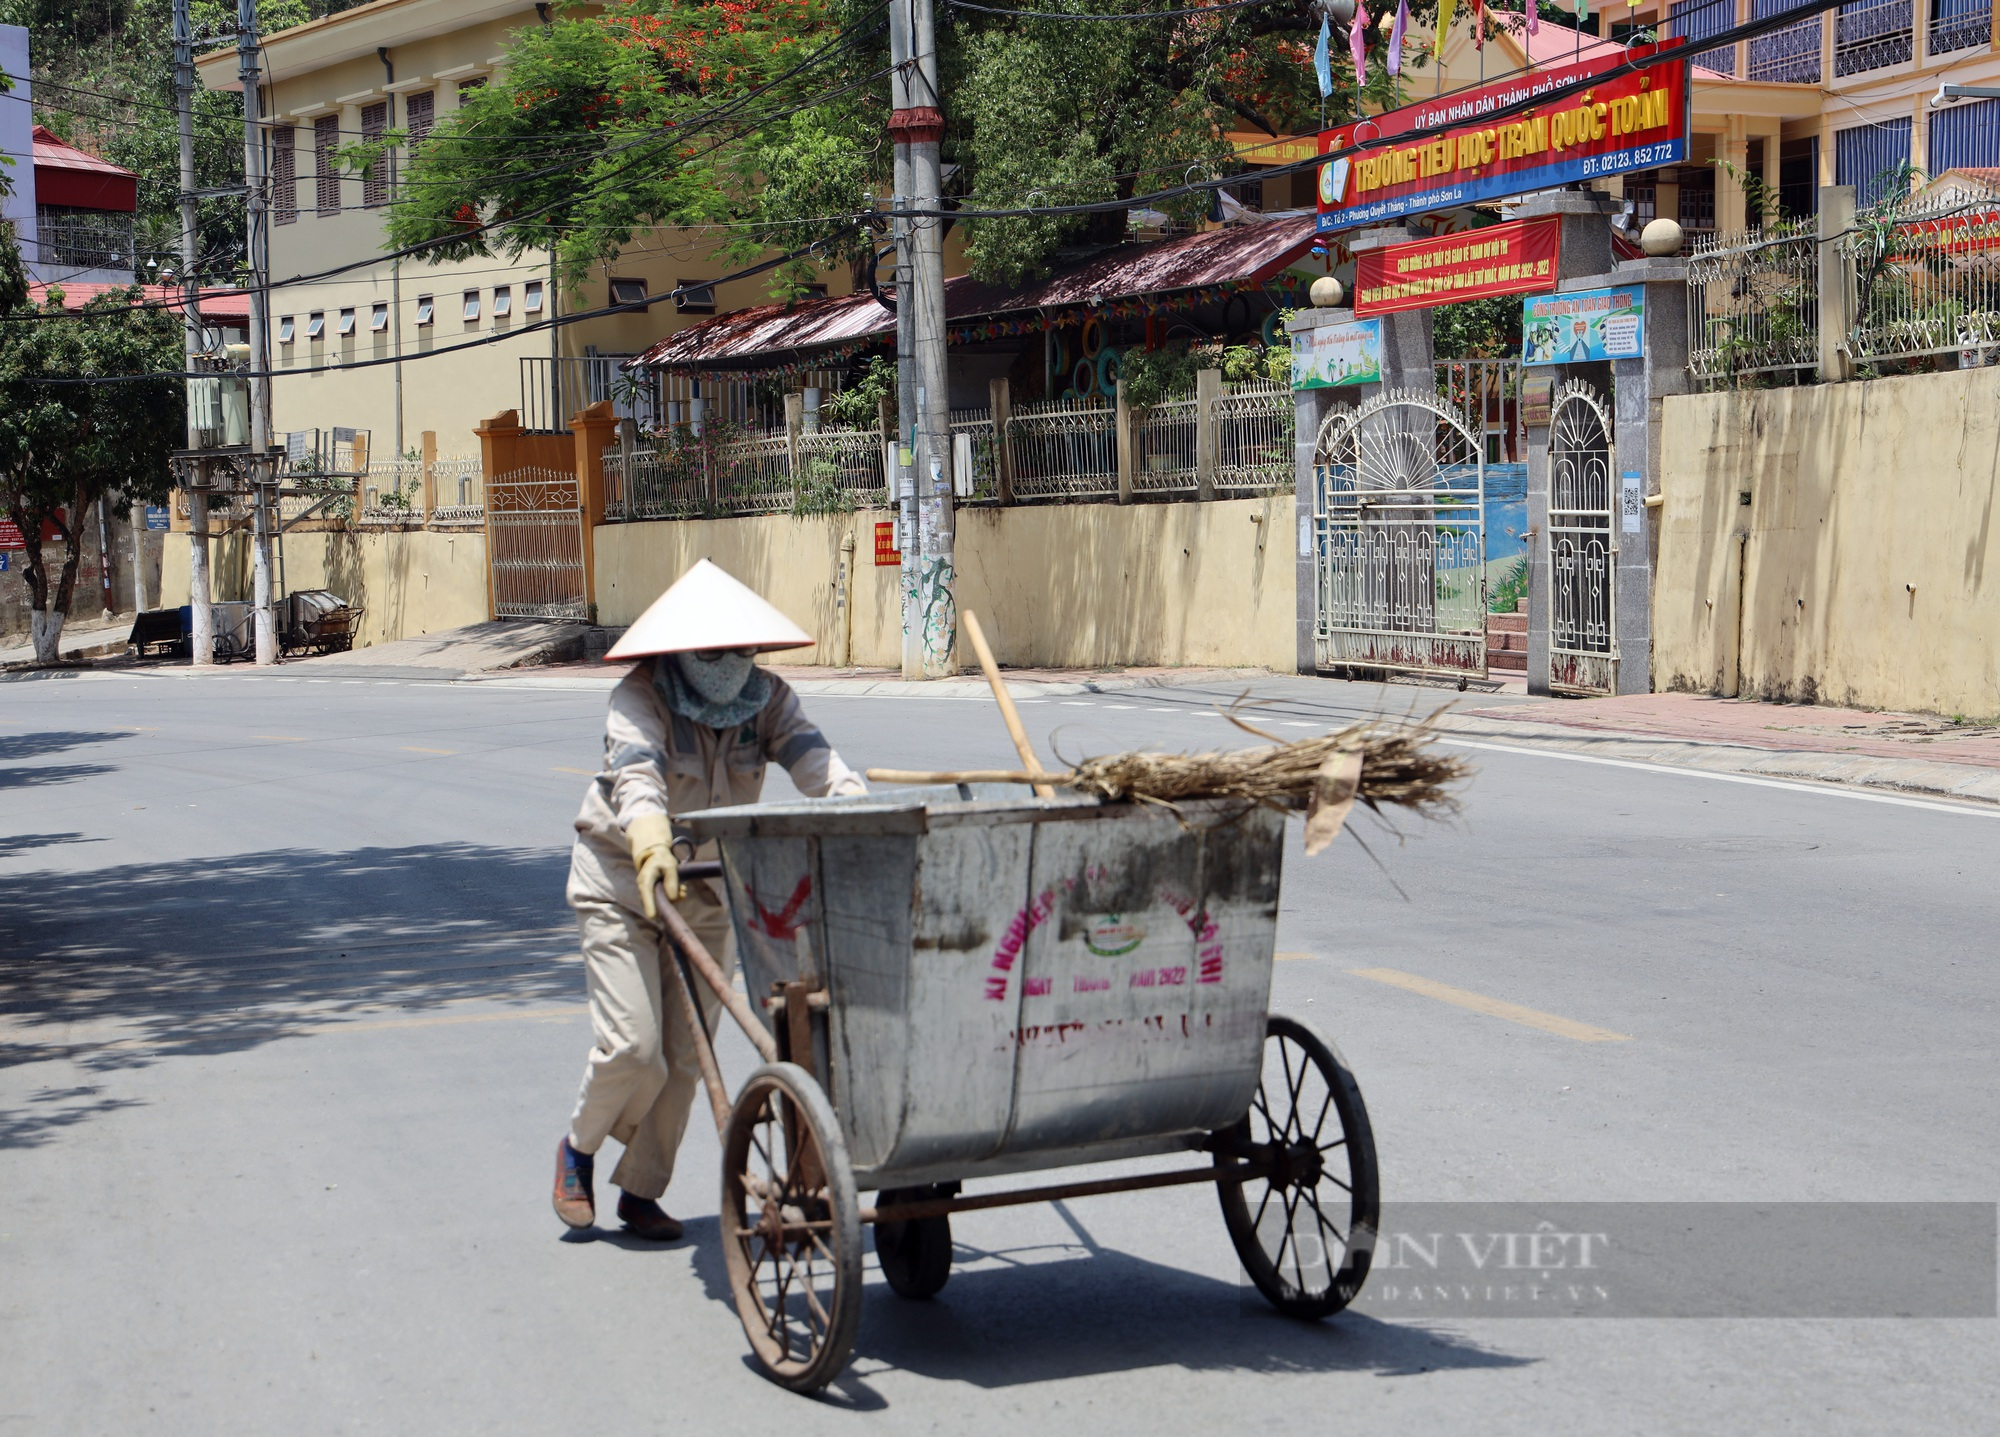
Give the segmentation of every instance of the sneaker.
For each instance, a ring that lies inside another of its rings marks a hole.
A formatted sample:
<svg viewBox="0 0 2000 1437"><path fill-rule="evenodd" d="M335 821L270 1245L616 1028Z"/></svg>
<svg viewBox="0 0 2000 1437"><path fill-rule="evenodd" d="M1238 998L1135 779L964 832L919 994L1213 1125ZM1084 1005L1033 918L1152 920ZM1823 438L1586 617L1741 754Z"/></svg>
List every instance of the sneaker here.
<svg viewBox="0 0 2000 1437"><path fill-rule="evenodd" d="M628 1231L641 1238L664 1242L678 1241L683 1235L683 1225L664 1211L656 1201L621 1193L617 1208L617 1216Z"/></svg>
<svg viewBox="0 0 2000 1437"><path fill-rule="evenodd" d="M575 1151L569 1143L566 1136L559 1142L553 1198L554 1210L560 1219L571 1228L581 1229L592 1227L594 1220L594 1156Z"/></svg>

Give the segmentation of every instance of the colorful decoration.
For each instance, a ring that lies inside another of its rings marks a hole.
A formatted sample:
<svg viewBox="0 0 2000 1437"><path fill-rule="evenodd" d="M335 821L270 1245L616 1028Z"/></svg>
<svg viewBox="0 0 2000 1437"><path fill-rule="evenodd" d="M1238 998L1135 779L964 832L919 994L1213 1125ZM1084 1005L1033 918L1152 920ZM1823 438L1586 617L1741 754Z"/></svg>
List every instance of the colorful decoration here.
<svg viewBox="0 0 2000 1437"><path fill-rule="evenodd" d="M1390 38L1387 57L1387 72L1392 77L1400 75L1403 46L1408 19L1407 0L1399 0L1398 6ZM1577 0L1580 5L1584 0Z"/></svg>

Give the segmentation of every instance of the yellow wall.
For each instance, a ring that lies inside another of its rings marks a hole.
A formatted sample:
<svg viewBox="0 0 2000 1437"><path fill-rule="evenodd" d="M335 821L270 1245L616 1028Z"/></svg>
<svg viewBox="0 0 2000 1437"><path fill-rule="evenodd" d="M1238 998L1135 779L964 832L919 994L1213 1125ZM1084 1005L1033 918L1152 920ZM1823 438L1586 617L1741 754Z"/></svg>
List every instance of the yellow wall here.
<svg viewBox="0 0 2000 1437"><path fill-rule="evenodd" d="M961 510L957 546L959 607L977 612L1001 663L1016 666L1261 666L1289 672L1295 661L1293 499L1279 495L1269 499L1135 506L1079 505ZM808 662L837 663L834 594L841 535L856 535L853 664L894 667L900 665L899 569L873 566L874 525L888 515L864 510L858 514L797 519L787 516L601 526L594 531L600 621L626 625L695 560L709 558L766 596L819 639Z"/></svg>
<svg viewBox="0 0 2000 1437"><path fill-rule="evenodd" d="M365 607L357 648L485 621L488 617L486 546L482 530L458 531L293 532L284 537L284 577L288 590L327 589ZM213 595L218 601L251 597L248 535L239 530L212 544ZM162 577L165 607L188 602L188 543L181 535L171 535L165 547Z"/></svg>
<svg viewBox="0 0 2000 1437"><path fill-rule="evenodd" d="M1654 603L1655 688L1730 692L1741 597L1740 692L1745 696L1982 716L2000 715L2000 542L1994 509L2000 500L2000 367L1838 385L1668 398L1665 409L1660 544Z"/></svg>

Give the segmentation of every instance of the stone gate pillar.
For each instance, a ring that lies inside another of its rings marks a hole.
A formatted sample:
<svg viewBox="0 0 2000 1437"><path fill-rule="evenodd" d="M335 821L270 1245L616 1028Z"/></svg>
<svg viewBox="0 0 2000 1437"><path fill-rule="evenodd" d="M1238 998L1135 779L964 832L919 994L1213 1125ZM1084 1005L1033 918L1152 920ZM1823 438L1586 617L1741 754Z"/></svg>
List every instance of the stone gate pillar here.
<svg viewBox="0 0 2000 1437"><path fill-rule="evenodd" d="M1527 684L1530 694L1549 695L1549 673L1551 588L1547 555L1550 493L1549 431L1545 414L1537 424L1532 416L1526 426L1529 597ZM1552 215L1562 218L1556 288L1590 288L1613 281L1599 278L1611 270L1610 221L1614 202L1598 192L1562 190L1533 196L1516 208L1515 218L1526 219ZM1603 375L1605 366L1544 365L1525 369L1523 383L1591 377L1592 369Z"/></svg>
<svg viewBox="0 0 2000 1437"><path fill-rule="evenodd" d="M1621 262L1606 283L1645 285L1642 357L1614 361L1616 490L1619 499L1613 534L1618 545L1616 588L1617 693L1623 694L1652 692L1651 633L1654 576L1659 539L1663 399L1689 391L1688 363L1687 264L1676 256Z"/></svg>

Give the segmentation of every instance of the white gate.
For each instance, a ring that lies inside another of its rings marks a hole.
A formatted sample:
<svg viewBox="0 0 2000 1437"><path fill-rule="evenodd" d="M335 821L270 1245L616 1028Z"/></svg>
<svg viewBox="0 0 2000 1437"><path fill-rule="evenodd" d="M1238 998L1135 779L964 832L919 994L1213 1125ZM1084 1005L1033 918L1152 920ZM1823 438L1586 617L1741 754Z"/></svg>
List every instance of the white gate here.
<svg viewBox="0 0 2000 1437"><path fill-rule="evenodd" d="M1578 694L1615 694L1617 657L1615 603L1617 545L1614 536L1613 425L1606 401L1590 385L1572 380L1556 391L1551 408L1549 452L1550 491L1547 554L1551 588L1549 680L1551 691Z"/></svg>
<svg viewBox="0 0 2000 1437"><path fill-rule="evenodd" d="M557 470L524 468L487 482L486 504L489 559L495 617L558 620L587 619L589 606L584 563L584 517L577 477Z"/></svg>
<svg viewBox="0 0 2000 1437"><path fill-rule="evenodd" d="M1486 676L1484 529L1485 443L1448 402L1434 393L1386 391L1357 407L1329 415L1317 436L1315 470L1316 565L1319 593L1315 648L1319 668L1353 667L1468 677Z"/></svg>

